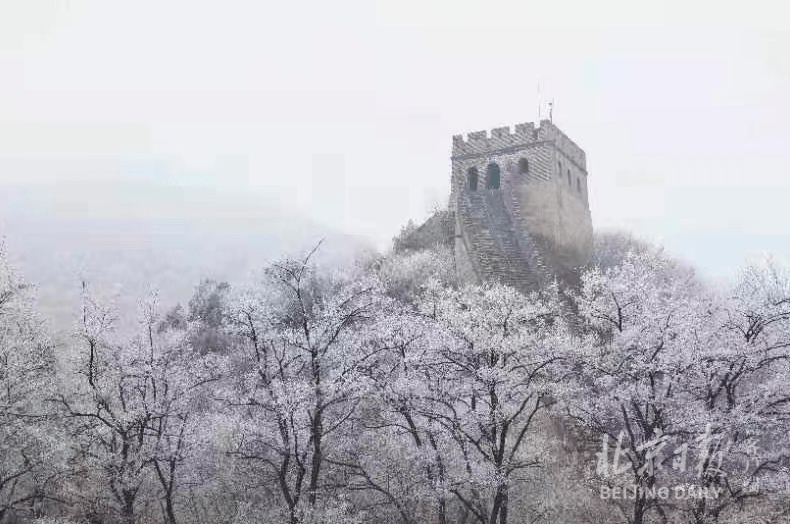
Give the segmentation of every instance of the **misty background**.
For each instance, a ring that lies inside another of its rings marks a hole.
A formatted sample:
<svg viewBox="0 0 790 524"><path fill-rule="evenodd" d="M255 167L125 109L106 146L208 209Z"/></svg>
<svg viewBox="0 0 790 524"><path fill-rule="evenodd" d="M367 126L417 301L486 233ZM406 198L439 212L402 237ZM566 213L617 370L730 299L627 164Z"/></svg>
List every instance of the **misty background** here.
<svg viewBox="0 0 790 524"><path fill-rule="evenodd" d="M327 256L341 257L360 249L384 249L409 218L419 223L448 198L451 135L546 118L552 99L554 122L587 152L591 214L596 230L618 228L661 243L710 278L726 278L758 250L790 258L790 223L787 219L790 148L790 77L788 11L782 2L580 2L361 0L282 2L226 1L0 0L0 232L28 280L38 285L42 308L61 330L70 326L83 277L129 306L149 287L160 288L164 303L187 300L201 277L235 281L283 253L299 251L326 237Z"/></svg>

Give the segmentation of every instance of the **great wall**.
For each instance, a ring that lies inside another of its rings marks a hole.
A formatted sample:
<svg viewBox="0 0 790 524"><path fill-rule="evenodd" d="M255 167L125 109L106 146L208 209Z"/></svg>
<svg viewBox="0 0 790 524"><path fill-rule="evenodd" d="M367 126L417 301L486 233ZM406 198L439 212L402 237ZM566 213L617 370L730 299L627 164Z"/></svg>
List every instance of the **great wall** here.
<svg viewBox="0 0 790 524"><path fill-rule="evenodd" d="M588 177L585 152L548 120L542 120L537 128L533 123L517 124L513 131L508 127L495 128L489 132L479 131L453 137L451 160L452 169L448 210L437 213L411 234L404 245L408 248L423 248L439 241L452 246L459 280L473 283L499 281L525 291L533 290L554 278L572 284L589 258L592 247L592 224L588 196Z"/></svg>

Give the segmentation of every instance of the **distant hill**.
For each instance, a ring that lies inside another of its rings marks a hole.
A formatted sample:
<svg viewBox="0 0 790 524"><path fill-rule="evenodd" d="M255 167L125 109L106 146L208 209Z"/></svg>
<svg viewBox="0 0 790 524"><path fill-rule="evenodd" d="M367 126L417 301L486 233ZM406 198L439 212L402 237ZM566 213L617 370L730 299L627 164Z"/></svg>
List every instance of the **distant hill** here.
<svg viewBox="0 0 790 524"><path fill-rule="evenodd" d="M122 328L130 328L134 323L137 301L151 288L157 289L164 307L188 300L201 278L212 278L238 284L246 280L252 272L285 254L300 254L325 238L320 256L327 262L338 263L360 251L373 249L365 240L335 232L278 207L267 195L250 191L158 185L150 182L131 182L127 180L110 183L79 182L0 186L0 235L6 238L10 254L28 281L36 285L41 310L59 332L71 330L79 312L81 279L86 279L94 291L104 299L112 299L123 314Z"/></svg>

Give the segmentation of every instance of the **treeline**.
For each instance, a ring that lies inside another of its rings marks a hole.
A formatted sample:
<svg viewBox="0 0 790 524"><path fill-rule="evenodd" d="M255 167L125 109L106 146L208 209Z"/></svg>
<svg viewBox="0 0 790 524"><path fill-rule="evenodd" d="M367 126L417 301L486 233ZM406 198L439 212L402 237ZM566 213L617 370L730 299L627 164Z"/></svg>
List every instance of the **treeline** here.
<svg viewBox="0 0 790 524"><path fill-rule="evenodd" d="M502 285L462 286L455 281L451 254L441 249L394 253L339 269L314 266L312 254L270 265L255 284L242 289L204 280L186 307L162 308L154 293L140 301L138 332L131 337L114 330L118 312L94 299L86 283L78 328L68 341L55 340L36 311L32 291L0 255L0 523L78 524L314 523L491 524L553 522L654 523L787 522L790 515L790 276L774 262L750 266L730 289L714 289L658 249L612 234L599 238L597 253L578 290L551 286L526 296Z"/></svg>

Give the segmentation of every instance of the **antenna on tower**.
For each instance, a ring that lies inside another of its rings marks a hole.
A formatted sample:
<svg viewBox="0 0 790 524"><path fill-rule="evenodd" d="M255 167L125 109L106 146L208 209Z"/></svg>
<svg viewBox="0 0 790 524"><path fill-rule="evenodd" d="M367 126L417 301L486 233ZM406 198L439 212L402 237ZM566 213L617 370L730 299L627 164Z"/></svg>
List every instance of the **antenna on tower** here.
<svg viewBox="0 0 790 524"><path fill-rule="evenodd" d="M549 119L552 124L553 122L553 112L554 100L552 97L552 100L548 103L549 109Z"/></svg>

